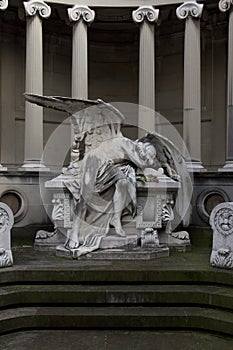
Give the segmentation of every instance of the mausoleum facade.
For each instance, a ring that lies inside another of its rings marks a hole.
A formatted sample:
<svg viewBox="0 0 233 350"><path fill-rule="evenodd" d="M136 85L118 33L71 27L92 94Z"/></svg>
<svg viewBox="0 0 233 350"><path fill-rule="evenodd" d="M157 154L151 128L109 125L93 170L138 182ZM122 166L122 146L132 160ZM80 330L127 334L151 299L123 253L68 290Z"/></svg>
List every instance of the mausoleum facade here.
<svg viewBox="0 0 233 350"><path fill-rule="evenodd" d="M188 166L194 175L194 188L192 226L208 226L209 216L214 206L224 201L233 201L233 136L232 106L233 102L233 47L232 43L233 25L233 4L231 0L209 1L147 0L122 0L118 1L96 0L32 0L28 1L0 0L0 164L0 200L8 204L14 212L15 227L49 224L49 220L41 200L40 188L42 183L54 176L54 172L69 164L69 151L60 165L60 154L71 147L70 125L64 113L42 108L24 101L24 92L42 95L96 99L100 98L107 102L118 102L144 106L159 113L171 123L183 139L189 152ZM134 113L127 113L123 133L134 140L145 131L159 131L159 126L153 117L146 117L136 108ZM54 132L62 124L58 135L53 144L53 148L41 162L43 151Z"/></svg>

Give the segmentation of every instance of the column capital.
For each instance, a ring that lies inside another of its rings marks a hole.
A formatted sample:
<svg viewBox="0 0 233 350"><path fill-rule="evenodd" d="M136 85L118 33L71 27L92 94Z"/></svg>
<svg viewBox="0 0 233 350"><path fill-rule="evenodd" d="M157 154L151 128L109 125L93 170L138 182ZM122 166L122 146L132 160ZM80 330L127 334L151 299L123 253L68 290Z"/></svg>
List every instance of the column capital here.
<svg viewBox="0 0 233 350"><path fill-rule="evenodd" d="M198 18L200 18L202 14L203 6L203 4L199 4L195 1L185 1L183 4L176 9L176 14L179 19L185 19L189 17Z"/></svg>
<svg viewBox="0 0 233 350"><path fill-rule="evenodd" d="M133 21L137 23L140 23L146 20L151 23L156 23L158 20L159 14L159 10L154 8L153 6L140 6L138 9L133 11L132 14Z"/></svg>
<svg viewBox="0 0 233 350"><path fill-rule="evenodd" d="M5 10L8 6L8 0L0 0L0 8L1 10Z"/></svg>
<svg viewBox="0 0 233 350"><path fill-rule="evenodd" d="M88 23L92 23L94 21L95 15L95 11L91 10L88 6L82 6L76 5L71 8L68 8L68 15L71 22L76 22L82 19L86 22Z"/></svg>
<svg viewBox="0 0 233 350"><path fill-rule="evenodd" d="M220 0L219 3L219 5L218 5L221 12L225 12L229 10L231 6L232 4L233 6L233 0Z"/></svg>
<svg viewBox="0 0 233 350"><path fill-rule="evenodd" d="M24 2L25 11L27 16L34 16L38 12L41 17L43 18L47 18L49 17L51 13L51 9L44 1L40 0L31 0L27 2Z"/></svg>

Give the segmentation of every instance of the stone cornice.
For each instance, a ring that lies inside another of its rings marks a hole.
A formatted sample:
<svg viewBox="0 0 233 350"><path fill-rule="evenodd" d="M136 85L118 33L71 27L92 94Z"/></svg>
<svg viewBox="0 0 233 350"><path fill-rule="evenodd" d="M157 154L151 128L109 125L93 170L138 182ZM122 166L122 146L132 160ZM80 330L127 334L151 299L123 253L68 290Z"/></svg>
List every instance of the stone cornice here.
<svg viewBox="0 0 233 350"><path fill-rule="evenodd" d="M40 0L31 0L27 2L24 2L25 11L27 16L34 16L37 12L43 18L47 18L49 17L51 13L51 9L44 1Z"/></svg>
<svg viewBox="0 0 233 350"><path fill-rule="evenodd" d="M5 10L8 6L8 0L0 0L0 8L1 10Z"/></svg>
<svg viewBox="0 0 233 350"><path fill-rule="evenodd" d="M219 3L219 7L220 11L225 12L229 10L231 6L232 4L233 6L233 0L220 0Z"/></svg>
<svg viewBox="0 0 233 350"><path fill-rule="evenodd" d="M132 12L132 17L134 22L139 23L144 22L142 21L146 20L151 23L156 23L158 20L159 14L159 10L154 8L153 6L141 6L136 10Z"/></svg>
<svg viewBox="0 0 233 350"><path fill-rule="evenodd" d="M88 23L92 23L94 21L95 15L95 11L91 10L88 6L82 6L76 5L71 8L68 8L68 15L71 22L73 21L76 22L82 19L86 22Z"/></svg>
<svg viewBox="0 0 233 350"><path fill-rule="evenodd" d="M176 14L179 19L185 19L189 17L200 18L202 14L203 6L203 4L199 4L195 1L189 1L185 2L180 6L176 9Z"/></svg>

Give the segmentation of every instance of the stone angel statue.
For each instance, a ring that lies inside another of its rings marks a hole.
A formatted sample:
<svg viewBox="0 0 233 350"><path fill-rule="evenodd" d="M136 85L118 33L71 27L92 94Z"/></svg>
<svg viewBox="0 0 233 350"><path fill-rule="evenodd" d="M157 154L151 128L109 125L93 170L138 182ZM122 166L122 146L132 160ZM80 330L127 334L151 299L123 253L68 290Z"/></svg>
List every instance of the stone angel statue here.
<svg viewBox="0 0 233 350"><path fill-rule="evenodd" d="M185 198L189 185L189 178L184 159L179 151L172 142L157 133L151 133L140 139L134 141L123 136L121 132L121 126L124 120L122 113L112 105L101 100L85 100L60 97L48 97L29 94L24 94L27 101L46 107L66 112L70 115L74 133L74 142L71 152L71 162L67 170L72 175L64 184L73 197L75 204L72 227L69 231L65 246L69 250L79 249L81 253L83 247L93 246L90 250L98 248L101 238L107 235L111 226L115 227L115 234L122 237L126 236L121 221L123 213L127 212L134 216L136 212L137 197L136 193L137 169L153 168L163 168L166 175L177 181L182 181L181 192L178 197L177 205L180 216L185 218L183 224L188 224L188 215L184 215L187 209Z"/></svg>

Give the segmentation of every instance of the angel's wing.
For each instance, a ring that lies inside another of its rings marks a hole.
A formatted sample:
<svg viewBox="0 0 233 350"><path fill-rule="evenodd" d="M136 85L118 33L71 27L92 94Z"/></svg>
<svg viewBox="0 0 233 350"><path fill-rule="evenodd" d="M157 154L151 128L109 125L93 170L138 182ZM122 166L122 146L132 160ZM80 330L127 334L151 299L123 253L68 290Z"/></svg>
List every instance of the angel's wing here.
<svg viewBox="0 0 233 350"><path fill-rule="evenodd" d="M56 96L43 96L25 93L25 98L27 101L45 107L66 112L71 116L71 121L73 126L73 130L75 135L75 139L81 142L86 138L86 144L87 146L86 151L97 147L103 140L112 138L119 134L122 122L124 121L124 115L116 108L114 106L99 99L95 100L69 98Z"/></svg>
<svg viewBox="0 0 233 350"><path fill-rule="evenodd" d="M97 105L101 102L93 100L77 99L63 97L55 96L44 96L26 93L24 94L26 101L36 104L40 106L62 111L72 114L76 113L79 111L92 106Z"/></svg>
<svg viewBox="0 0 233 350"><path fill-rule="evenodd" d="M170 140L163 136L155 132L154 133L148 134L144 137L139 140L139 141L151 143L155 148L157 153L157 159L163 168L165 172L165 174L177 180L176 174L178 174L181 182L181 187L178 191L178 197L176 203L176 210L180 216L183 220L184 226L188 226L190 218L191 209L190 205L190 201L192 194L192 182L183 156L177 147Z"/></svg>

